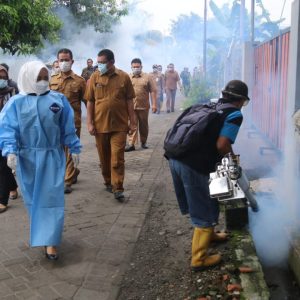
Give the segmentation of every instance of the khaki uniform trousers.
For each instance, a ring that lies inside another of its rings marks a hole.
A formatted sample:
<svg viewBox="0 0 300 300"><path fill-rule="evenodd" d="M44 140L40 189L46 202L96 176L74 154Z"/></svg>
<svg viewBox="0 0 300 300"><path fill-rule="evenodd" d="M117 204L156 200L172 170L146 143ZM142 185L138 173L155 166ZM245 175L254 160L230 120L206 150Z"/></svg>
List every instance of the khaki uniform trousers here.
<svg viewBox="0 0 300 300"><path fill-rule="evenodd" d="M146 110L134 110L136 122L137 122L137 126L135 130L129 135L129 137L128 141L129 145L135 145L138 135L138 130L140 135L140 140L141 144L146 144L148 136L149 131L148 118L149 113L149 109L144 109Z"/></svg>
<svg viewBox="0 0 300 300"><path fill-rule="evenodd" d="M65 181L65 185L70 186L71 186L74 179L78 176L79 172L80 172L78 168L75 168L73 162L71 154L69 151L68 147L65 147L66 163ZM79 138L80 138L81 128L76 128L76 133L78 137Z"/></svg>
<svg viewBox="0 0 300 300"><path fill-rule="evenodd" d="M102 173L104 180L104 185L112 185L113 192L124 191L123 185L125 169L125 164L124 155L126 143L127 132L112 132L108 133L97 133L95 137L96 141L96 144L100 161Z"/></svg>
<svg viewBox="0 0 300 300"><path fill-rule="evenodd" d="M167 97L166 104L167 112L174 112L175 103L176 93L176 89L172 90L170 89L166 89L166 99Z"/></svg>

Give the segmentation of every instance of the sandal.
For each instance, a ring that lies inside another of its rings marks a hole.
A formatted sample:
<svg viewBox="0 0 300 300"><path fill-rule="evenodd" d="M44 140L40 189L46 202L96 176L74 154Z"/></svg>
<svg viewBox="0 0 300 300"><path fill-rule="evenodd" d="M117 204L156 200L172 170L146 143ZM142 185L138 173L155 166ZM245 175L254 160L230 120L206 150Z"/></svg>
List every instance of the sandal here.
<svg viewBox="0 0 300 300"><path fill-rule="evenodd" d="M0 204L0 213L2 213L6 211L7 210L7 206L3 204Z"/></svg>
<svg viewBox="0 0 300 300"><path fill-rule="evenodd" d="M11 190L9 197L10 200L14 200L18 198L18 191L16 190L12 191Z"/></svg>

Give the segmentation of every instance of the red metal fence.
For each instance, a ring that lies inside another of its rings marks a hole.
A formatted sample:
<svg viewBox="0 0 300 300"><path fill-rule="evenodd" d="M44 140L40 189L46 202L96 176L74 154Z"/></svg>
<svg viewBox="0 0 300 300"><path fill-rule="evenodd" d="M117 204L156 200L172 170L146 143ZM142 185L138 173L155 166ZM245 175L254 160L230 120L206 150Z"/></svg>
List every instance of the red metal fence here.
<svg viewBox="0 0 300 300"><path fill-rule="evenodd" d="M254 48L254 61L255 65L254 76L254 84L252 98L252 116L253 122L259 131L265 135L274 147L281 151L284 145L285 122L286 118L287 98L288 65L289 43L290 31L288 31L273 39Z"/></svg>

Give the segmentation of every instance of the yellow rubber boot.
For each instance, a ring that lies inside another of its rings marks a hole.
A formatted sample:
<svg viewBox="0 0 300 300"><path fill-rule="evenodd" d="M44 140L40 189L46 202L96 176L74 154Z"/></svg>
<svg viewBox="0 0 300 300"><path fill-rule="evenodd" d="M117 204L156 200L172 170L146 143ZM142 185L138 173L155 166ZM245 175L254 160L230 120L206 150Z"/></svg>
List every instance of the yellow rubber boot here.
<svg viewBox="0 0 300 300"><path fill-rule="evenodd" d="M214 231L213 227L204 228L200 228L196 227L194 230L193 238L192 243L192 255L191 266L194 271L200 271L205 269L209 267L217 265L221 260L221 256L218 254L212 255L208 255L207 252L212 236Z"/></svg>

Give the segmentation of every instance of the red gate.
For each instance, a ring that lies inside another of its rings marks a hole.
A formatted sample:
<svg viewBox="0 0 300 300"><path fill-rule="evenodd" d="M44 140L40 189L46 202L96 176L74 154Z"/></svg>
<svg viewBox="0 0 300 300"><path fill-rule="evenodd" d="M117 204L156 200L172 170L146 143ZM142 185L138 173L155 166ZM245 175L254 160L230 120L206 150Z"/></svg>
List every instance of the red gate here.
<svg viewBox="0 0 300 300"><path fill-rule="evenodd" d="M273 39L260 45L255 47L254 52L254 62L255 66L254 75L254 81L252 101L252 119L254 124L257 128L271 143L275 148L281 151L283 151L287 102L288 61L289 51L289 42L290 32L288 31Z"/></svg>

